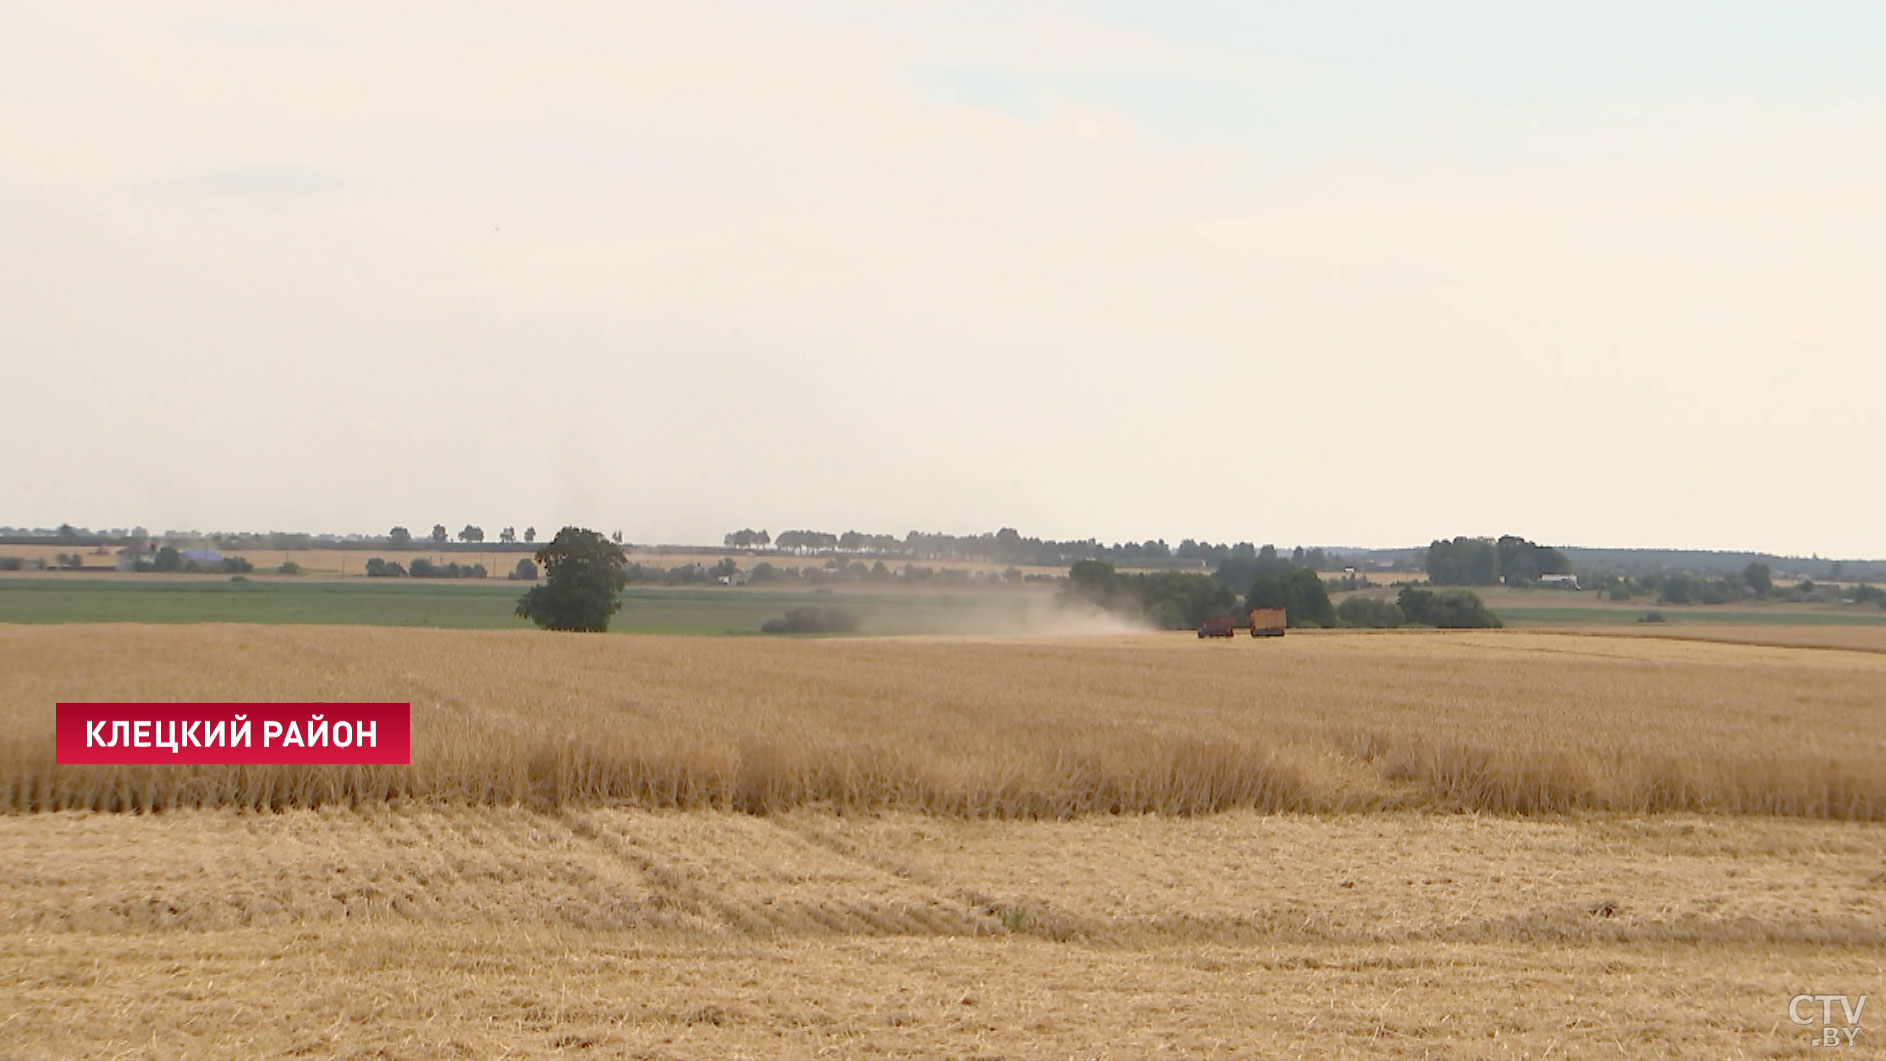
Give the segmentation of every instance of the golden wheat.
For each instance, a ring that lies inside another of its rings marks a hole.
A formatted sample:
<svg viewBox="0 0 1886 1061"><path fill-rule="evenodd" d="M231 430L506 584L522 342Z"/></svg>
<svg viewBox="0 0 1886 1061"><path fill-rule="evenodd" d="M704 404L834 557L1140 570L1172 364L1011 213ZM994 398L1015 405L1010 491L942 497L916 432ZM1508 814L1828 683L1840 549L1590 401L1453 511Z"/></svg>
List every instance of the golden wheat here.
<svg viewBox="0 0 1886 1061"><path fill-rule="evenodd" d="M0 807L10 810L319 806L424 799L452 802L712 807L762 813L806 805L913 809L948 815L1059 818L1095 813L1197 814L1232 809L1335 811L1395 808L1462 808L1507 814L1686 811L1879 820L1886 815L1886 659L1874 654L1516 633L1291 636L1278 644L1206 643L1182 634L1048 639L726 640L356 628L103 626L0 628ZM58 700L412 700L415 756L411 767L56 767L50 717Z"/></svg>

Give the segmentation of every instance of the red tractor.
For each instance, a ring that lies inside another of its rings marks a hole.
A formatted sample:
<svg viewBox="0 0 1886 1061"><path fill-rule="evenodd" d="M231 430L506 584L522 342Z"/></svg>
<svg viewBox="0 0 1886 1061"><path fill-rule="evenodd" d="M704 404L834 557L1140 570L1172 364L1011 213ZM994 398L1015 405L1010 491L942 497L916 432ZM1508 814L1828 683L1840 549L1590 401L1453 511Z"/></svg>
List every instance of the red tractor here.
<svg viewBox="0 0 1886 1061"><path fill-rule="evenodd" d="M1227 616L1217 616L1208 618L1198 627L1197 634L1198 638L1217 637L1230 638L1234 636L1238 626L1237 619Z"/></svg>

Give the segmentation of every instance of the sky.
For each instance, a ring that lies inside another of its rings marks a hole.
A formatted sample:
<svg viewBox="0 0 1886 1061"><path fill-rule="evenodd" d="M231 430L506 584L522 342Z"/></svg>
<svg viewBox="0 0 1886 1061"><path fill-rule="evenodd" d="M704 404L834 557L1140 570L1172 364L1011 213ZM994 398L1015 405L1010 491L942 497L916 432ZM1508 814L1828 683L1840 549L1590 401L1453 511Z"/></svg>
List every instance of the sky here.
<svg viewBox="0 0 1886 1061"><path fill-rule="evenodd" d="M975 533L1009 525L1039 537L1385 546L1509 532L1552 544L1747 549L1886 557L1880 401L1886 396L1886 7L1873 3L793 3L43 3L0 3L0 525L383 532L392 525L587 525L648 543L714 542L736 528Z"/></svg>

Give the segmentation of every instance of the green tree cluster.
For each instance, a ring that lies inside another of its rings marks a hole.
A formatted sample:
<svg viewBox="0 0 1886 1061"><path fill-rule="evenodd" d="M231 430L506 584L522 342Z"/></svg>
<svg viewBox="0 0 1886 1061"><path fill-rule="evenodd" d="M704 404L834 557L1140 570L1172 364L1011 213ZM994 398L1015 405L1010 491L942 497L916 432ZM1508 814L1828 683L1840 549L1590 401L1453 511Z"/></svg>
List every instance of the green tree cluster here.
<svg viewBox="0 0 1886 1061"><path fill-rule="evenodd" d="M244 557L226 557L214 562L200 562L190 558L174 547L166 545L160 548L150 561L140 563L138 569L166 573L210 573L247 574L254 570L254 564Z"/></svg>
<svg viewBox="0 0 1886 1061"><path fill-rule="evenodd" d="M425 558L417 558L412 561L409 569L394 561L388 561L378 556L368 559L364 570L368 577L406 577L444 579L477 578L481 579L487 577L487 569L481 564L435 563Z"/></svg>
<svg viewBox="0 0 1886 1061"><path fill-rule="evenodd" d="M1743 575L1744 584L1759 595L1766 596L1773 591L1772 573L1769 564L1753 560L1744 568Z"/></svg>
<svg viewBox="0 0 1886 1061"><path fill-rule="evenodd" d="M1398 604L1393 601L1357 595L1346 598L1335 610L1340 626L1359 628L1397 628L1407 623L1407 618Z"/></svg>
<svg viewBox="0 0 1886 1061"><path fill-rule="evenodd" d="M1544 574L1571 573L1571 564L1561 551L1511 535L1505 535L1496 540L1458 536L1451 541L1436 540L1429 546L1425 566L1430 582L1437 585L1488 586L1500 583L1502 579L1513 585L1525 585L1536 581Z"/></svg>
<svg viewBox="0 0 1886 1061"><path fill-rule="evenodd" d="M1405 586L1399 593L1396 603L1408 623L1443 628L1497 628L1503 625L1499 618L1487 608L1479 596L1468 590L1431 590Z"/></svg>
<svg viewBox="0 0 1886 1061"><path fill-rule="evenodd" d="M1236 591L1247 594L1255 579L1265 576L1281 576L1290 571L1293 563L1280 556L1274 546L1268 544L1248 555L1229 555L1222 559L1213 576Z"/></svg>
<svg viewBox="0 0 1886 1061"><path fill-rule="evenodd" d="M465 564L451 562L436 564L425 558L416 558L410 563L409 574L415 578L486 578L488 573L485 567L479 563Z"/></svg>
<svg viewBox="0 0 1886 1061"><path fill-rule="evenodd" d="M1238 605L1236 593L1216 578L1194 573L1166 572L1122 574L1103 560L1082 560L1070 566L1068 581L1060 593L1063 600L1092 606L1149 623L1158 629L1186 629L1196 627L1208 617L1230 614Z"/></svg>
<svg viewBox="0 0 1886 1061"><path fill-rule="evenodd" d="M1320 577L1310 567L1286 565L1286 570L1279 574L1262 574L1253 579L1245 597L1244 605L1247 610L1282 607L1286 614L1286 624L1291 627L1327 628L1337 626L1337 616Z"/></svg>

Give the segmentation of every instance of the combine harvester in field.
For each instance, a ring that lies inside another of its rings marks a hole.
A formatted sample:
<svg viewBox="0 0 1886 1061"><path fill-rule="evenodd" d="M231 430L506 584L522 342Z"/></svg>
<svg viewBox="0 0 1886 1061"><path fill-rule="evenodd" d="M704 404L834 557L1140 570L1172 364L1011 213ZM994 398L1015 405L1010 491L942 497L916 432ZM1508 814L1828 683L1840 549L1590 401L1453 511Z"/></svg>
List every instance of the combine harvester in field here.
<svg viewBox="0 0 1886 1061"><path fill-rule="evenodd" d="M1231 616L1209 617L1199 627L1196 634L1200 638L1217 637L1232 638L1238 629L1249 628L1252 637L1280 637L1284 635L1286 622L1285 610L1281 608L1261 608L1252 610L1242 619Z"/></svg>

